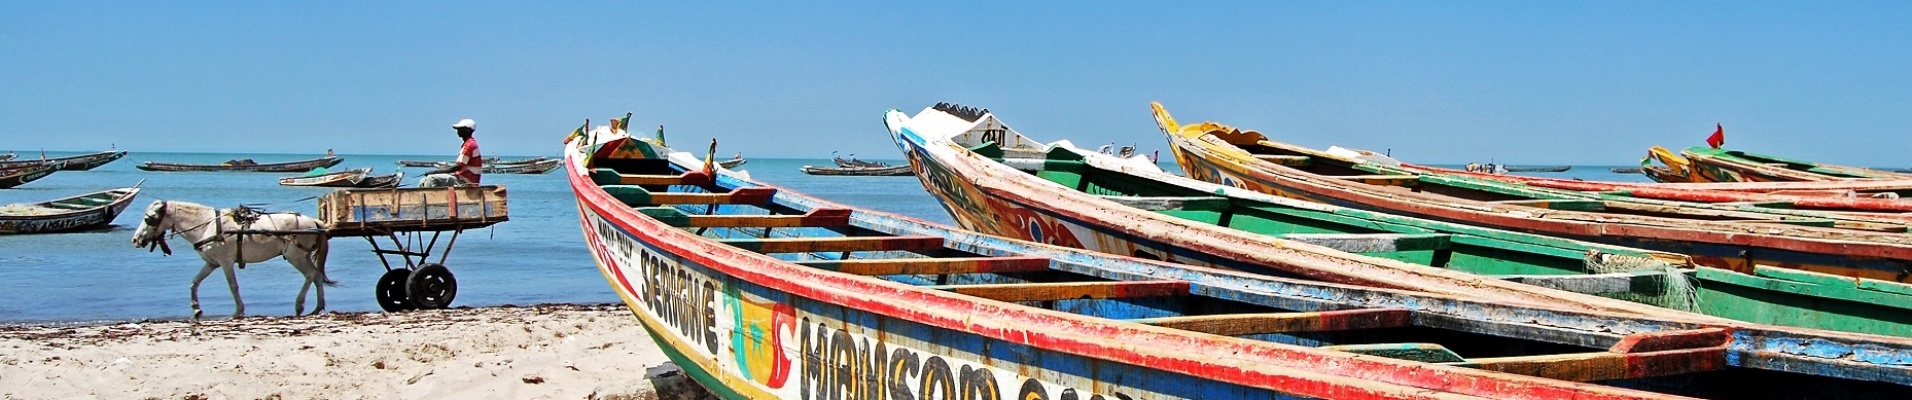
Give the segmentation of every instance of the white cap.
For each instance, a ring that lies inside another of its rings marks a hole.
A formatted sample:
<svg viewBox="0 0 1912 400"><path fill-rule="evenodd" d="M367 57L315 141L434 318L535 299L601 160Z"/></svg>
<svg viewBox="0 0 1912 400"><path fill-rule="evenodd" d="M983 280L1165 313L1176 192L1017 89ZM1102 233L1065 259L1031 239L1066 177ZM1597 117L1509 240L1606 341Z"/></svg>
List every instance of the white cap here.
<svg viewBox="0 0 1912 400"><path fill-rule="evenodd" d="M451 126L454 128L465 128L475 130L476 128L475 121L471 119L462 119Z"/></svg>

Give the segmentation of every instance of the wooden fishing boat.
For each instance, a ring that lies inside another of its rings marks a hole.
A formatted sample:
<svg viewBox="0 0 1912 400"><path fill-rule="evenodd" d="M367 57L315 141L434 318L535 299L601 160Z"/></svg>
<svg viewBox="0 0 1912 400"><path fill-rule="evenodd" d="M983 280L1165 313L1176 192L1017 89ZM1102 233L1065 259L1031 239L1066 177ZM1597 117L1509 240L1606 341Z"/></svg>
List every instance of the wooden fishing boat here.
<svg viewBox="0 0 1912 400"><path fill-rule="evenodd" d="M1620 174L1638 174L1642 173L1642 168L1636 167L1613 167L1608 169L1610 172Z"/></svg>
<svg viewBox="0 0 1912 400"><path fill-rule="evenodd" d="M734 169L747 163L749 161L743 158L739 155L731 159L718 161L718 163L721 167L729 169Z"/></svg>
<svg viewBox="0 0 1912 400"><path fill-rule="evenodd" d="M1726 326L1531 306L1471 298L1305 281L1096 253L959 231L892 214L852 209L703 165L699 157L599 129L567 142L567 177L577 199L584 240L601 272L660 348L689 376L724 399L907 398L1039 399L1408 398L1661 398L1673 396L1763 396L1902 397L1912 393L1912 342L1898 338L1754 325Z"/></svg>
<svg viewBox="0 0 1912 400"><path fill-rule="evenodd" d="M50 233L90 229L108 225L129 206L140 190L139 183L131 187L113 189L35 203L23 203L0 206L0 234Z"/></svg>
<svg viewBox="0 0 1912 400"><path fill-rule="evenodd" d="M912 174L909 165L878 167L840 167L834 168L805 165L801 167L801 171L810 175L845 176L904 176Z"/></svg>
<svg viewBox="0 0 1912 400"><path fill-rule="evenodd" d="M439 161L407 160L400 160L395 163L401 167L430 168L439 168L441 164L449 165L449 162Z"/></svg>
<svg viewBox="0 0 1912 400"><path fill-rule="evenodd" d="M1912 201L1900 200L1895 192L1862 193L1847 189L1751 191L1717 190L1705 185L1679 185L1629 182L1607 182L1473 173L1461 170L1403 163L1403 168L1423 173L1459 175L1479 179L1537 187L1578 191L1605 198L1643 198L1708 203L1735 203L1753 207L1883 213L1901 213L1912 212Z"/></svg>
<svg viewBox="0 0 1912 400"><path fill-rule="evenodd" d="M1482 275L1557 289L1618 298L1741 321L1912 337L1912 285L1888 283L1884 297L1845 292L1787 291L1793 281L1705 267L1695 270L1685 256L1395 215L1296 200L1170 175L1142 157L1122 158L1074 147L1068 140L1044 145L1006 126L989 113L970 120L932 107L912 118L892 110L885 120L929 191L940 199L964 229L1116 254L1334 282L1506 299L1528 294L1528 302L1571 301L1578 308L1666 315L1652 310L1614 308L1579 296L1507 286L1487 287L1471 275L1444 273L1436 268ZM1023 146L1015 152L1005 152L983 133L993 129ZM1796 272L1805 279L1838 281L1836 276Z"/></svg>
<svg viewBox="0 0 1912 400"><path fill-rule="evenodd" d="M1181 166L1192 178L1301 199L1372 211L1691 255L1698 264L1758 276L1782 277L1800 270L1850 277L1839 288L1864 291L1874 280L1912 284L1912 238L1902 225L1855 223L1839 220L1838 213L1819 213L1824 217L1768 218L1755 213L1720 214L1713 218L1669 218L1668 207L1642 207L1629 202L1578 200L1536 200L1477 191L1456 191L1440 177L1421 176L1407 170L1272 141L1254 131L1243 131L1217 123L1180 126L1157 104L1157 117Z"/></svg>
<svg viewBox="0 0 1912 400"><path fill-rule="evenodd" d="M1716 176L1734 177L1746 181L1819 181L1857 179L1912 179L1912 175L1857 167L1827 164L1749 152L1696 146L1685 149L1680 154L1699 165L1733 172Z"/></svg>
<svg viewBox="0 0 1912 400"><path fill-rule="evenodd" d="M1513 166L1503 167L1509 172L1563 172L1571 170L1572 166L1562 165L1564 166Z"/></svg>
<svg viewBox="0 0 1912 400"><path fill-rule="evenodd" d="M506 164L497 165L487 164L483 165L482 170L484 174L544 174L561 167L561 160L557 159L541 159L526 163Z"/></svg>
<svg viewBox="0 0 1912 400"><path fill-rule="evenodd" d="M190 172L306 172L319 168L329 168L342 162L344 158L335 156L328 156L315 159L275 163L258 163L248 160L235 160L220 164L192 164L172 163L148 161L136 167L142 170L151 171Z"/></svg>
<svg viewBox="0 0 1912 400"><path fill-rule="evenodd" d="M285 186L339 187L350 188L386 188L397 187L402 180L403 174L399 173L380 175L371 175L372 168L360 168L311 176L280 178L279 184Z"/></svg>
<svg viewBox="0 0 1912 400"><path fill-rule="evenodd" d="M0 189L12 188L43 178L61 169L65 163L61 161L45 161L34 164L14 167L10 169L0 169Z"/></svg>
<svg viewBox="0 0 1912 400"><path fill-rule="evenodd" d="M127 151L105 151L73 156L43 159L8 161L0 160L0 169L9 169L32 165L42 162L51 161L63 162L61 170L76 171L89 170L119 159L125 156Z"/></svg>

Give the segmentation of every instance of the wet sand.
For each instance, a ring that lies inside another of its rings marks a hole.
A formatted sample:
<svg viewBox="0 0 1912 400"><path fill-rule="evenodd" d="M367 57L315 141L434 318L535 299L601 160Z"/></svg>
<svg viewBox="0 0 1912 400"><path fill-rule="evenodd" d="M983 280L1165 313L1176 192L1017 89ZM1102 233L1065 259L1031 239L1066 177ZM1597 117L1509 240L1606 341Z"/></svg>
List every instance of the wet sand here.
<svg viewBox="0 0 1912 400"><path fill-rule="evenodd" d="M623 304L475 308L394 313L335 313L305 317L272 317L201 321L157 321L87 326L0 326L0 399L124 398L131 399L350 399L419 398L500 399L676 398L700 395L698 388L683 381L681 373L660 372L674 368Z"/></svg>

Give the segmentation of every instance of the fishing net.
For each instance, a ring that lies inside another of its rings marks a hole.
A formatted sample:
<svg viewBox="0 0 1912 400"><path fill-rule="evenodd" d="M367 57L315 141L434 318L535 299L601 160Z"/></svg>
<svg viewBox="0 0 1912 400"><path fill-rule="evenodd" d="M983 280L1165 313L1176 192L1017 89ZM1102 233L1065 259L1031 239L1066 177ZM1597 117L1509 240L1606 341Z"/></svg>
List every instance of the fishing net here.
<svg viewBox="0 0 1912 400"><path fill-rule="evenodd" d="M1659 288L1635 288L1626 292L1610 293L1601 294L1606 297L1686 311L1699 311L1698 284L1681 266L1665 262L1648 256L1605 253L1597 250L1590 250L1583 262L1588 271L1597 274L1628 273L1658 270Z"/></svg>

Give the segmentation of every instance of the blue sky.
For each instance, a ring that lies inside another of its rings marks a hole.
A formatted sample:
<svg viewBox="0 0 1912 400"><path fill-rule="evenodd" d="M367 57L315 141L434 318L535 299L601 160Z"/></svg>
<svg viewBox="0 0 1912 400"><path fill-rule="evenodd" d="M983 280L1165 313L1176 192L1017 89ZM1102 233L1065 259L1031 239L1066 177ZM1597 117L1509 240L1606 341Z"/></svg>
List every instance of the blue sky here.
<svg viewBox="0 0 1912 400"><path fill-rule="evenodd" d="M1262 131L1280 140L1318 147L1336 145L1388 151L1409 161L1598 164L1634 163L1649 145L1698 146L1717 122L1725 125L1729 147L1829 162L1912 168L1904 156L1912 139L1912 35L1907 2L1252 2L1182 5L1171 2L927 2L694 4L421 2L16 2L0 15L0 150L90 150L114 145L130 150L304 153L452 154L457 143L448 126L459 118L475 118L487 154L556 154L559 138L587 117L596 122L635 111L634 131L665 125L674 142L720 139L720 153L765 157L826 157L833 149L867 158L895 158L879 117L886 108L913 111L944 101L990 108L1014 127L1037 138L1140 145L1146 152L1164 145L1148 114L1148 101L1161 101L1183 122L1211 120Z"/></svg>

